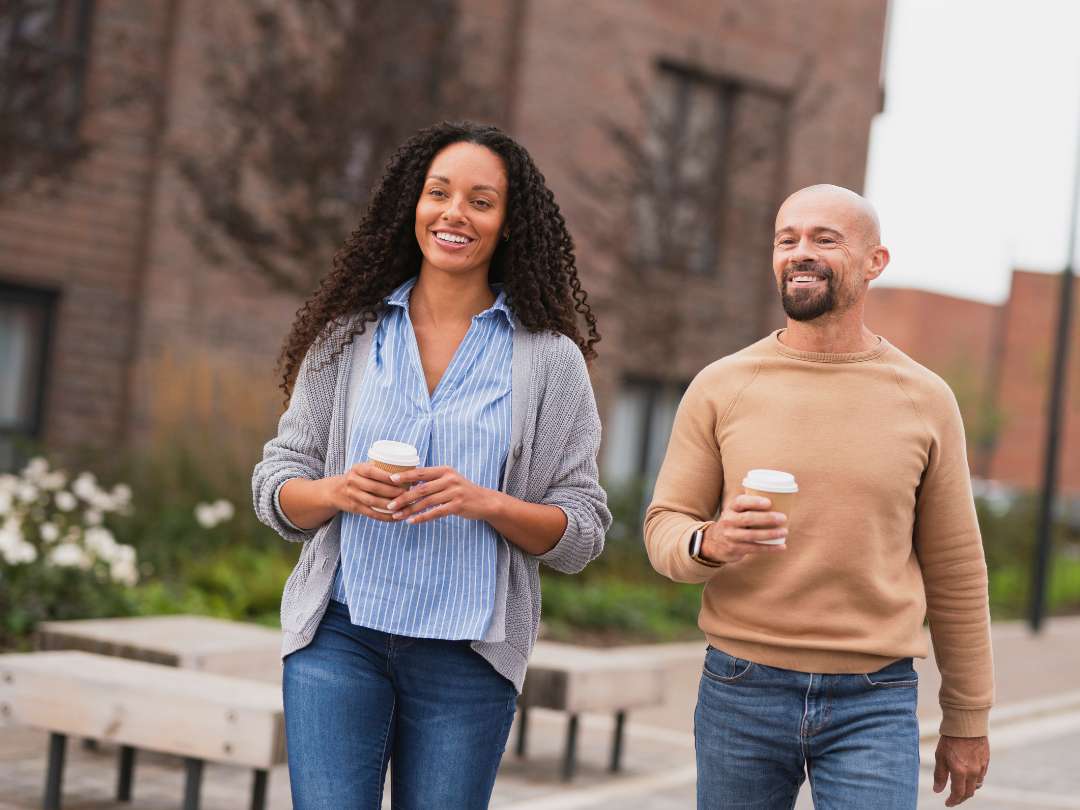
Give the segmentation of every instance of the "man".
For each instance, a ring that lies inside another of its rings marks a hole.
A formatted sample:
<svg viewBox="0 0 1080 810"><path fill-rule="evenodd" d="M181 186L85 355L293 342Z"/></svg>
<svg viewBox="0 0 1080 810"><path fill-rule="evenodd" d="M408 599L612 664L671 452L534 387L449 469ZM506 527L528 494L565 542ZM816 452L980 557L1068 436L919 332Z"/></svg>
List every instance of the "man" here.
<svg viewBox="0 0 1080 810"><path fill-rule="evenodd" d="M863 810L909 810L917 802L919 742L913 657L926 657L923 620L928 621L942 679L940 740L936 753L935 792L952 782L947 807L964 802L982 784L989 758L987 723L993 692L986 568L970 485L962 421L953 394L942 380L865 327L863 316L866 291L889 263L874 210L859 194L834 186L811 186L788 197L777 214L772 266L787 318L786 328L705 368L692 382L680 406L644 529L652 566L674 581L705 583L699 623L709 642L695 716L699 808L791 808L806 772L817 807ZM744 475L759 467L792 473L798 486L787 520L767 498L741 494Z"/></svg>

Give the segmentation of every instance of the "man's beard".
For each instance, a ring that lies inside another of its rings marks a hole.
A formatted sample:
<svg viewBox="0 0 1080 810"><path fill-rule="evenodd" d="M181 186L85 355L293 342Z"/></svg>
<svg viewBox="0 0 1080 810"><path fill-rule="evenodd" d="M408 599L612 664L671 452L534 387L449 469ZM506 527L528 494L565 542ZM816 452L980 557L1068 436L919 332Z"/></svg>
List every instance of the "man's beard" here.
<svg viewBox="0 0 1080 810"><path fill-rule="evenodd" d="M802 262L785 268L781 280L781 297L784 310L788 317L797 321L807 321L815 319L835 309L837 304L836 276L826 264L815 262ZM827 284L824 291L799 289L797 285L788 286L790 279L807 272L822 276Z"/></svg>

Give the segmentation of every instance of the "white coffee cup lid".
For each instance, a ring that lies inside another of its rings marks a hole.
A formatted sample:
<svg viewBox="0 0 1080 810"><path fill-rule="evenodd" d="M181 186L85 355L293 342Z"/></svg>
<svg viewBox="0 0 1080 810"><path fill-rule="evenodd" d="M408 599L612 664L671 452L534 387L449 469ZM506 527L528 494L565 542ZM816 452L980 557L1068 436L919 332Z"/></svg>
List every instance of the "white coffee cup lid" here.
<svg viewBox="0 0 1080 810"><path fill-rule="evenodd" d="M369 448L368 455L370 459L391 465L400 466L415 466L419 464L419 456L416 448L410 444L388 440L375 441Z"/></svg>
<svg viewBox="0 0 1080 810"><path fill-rule="evenodd" d="M789 473L775 470L763 469L755 469L748 472L742 483L744 487L757 490L776 493L797 493L799 489L794 476Z"/></svg>

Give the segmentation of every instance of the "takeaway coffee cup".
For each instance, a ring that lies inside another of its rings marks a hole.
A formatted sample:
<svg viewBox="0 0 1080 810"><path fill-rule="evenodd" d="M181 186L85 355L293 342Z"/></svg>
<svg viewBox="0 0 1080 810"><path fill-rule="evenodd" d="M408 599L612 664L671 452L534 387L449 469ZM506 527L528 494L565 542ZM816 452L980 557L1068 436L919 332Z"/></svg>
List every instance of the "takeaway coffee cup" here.
<svg viewBox="0 0 1080 810"><path fill-rule="evenodd" d="M373 442L368 451L368 461L375 466L391 474L403 472L416 468L419 464L419 457L416 448L410 444L388 440L381 440ZM389 510L376 507L370 507L375 511L389 515Z"/></svg>
<svg viewBox="0 0 1080 810"><path fill-rule="evenodd" d="M755 469L748 472L742 483L746 494L765 497L772 502L771 511L784 513L790 521L790 511L799 490L795 477L789 473L781 471L764 469ZM761 544L776 545L785 545L785 537L776 539L755 541Z"/></svg>

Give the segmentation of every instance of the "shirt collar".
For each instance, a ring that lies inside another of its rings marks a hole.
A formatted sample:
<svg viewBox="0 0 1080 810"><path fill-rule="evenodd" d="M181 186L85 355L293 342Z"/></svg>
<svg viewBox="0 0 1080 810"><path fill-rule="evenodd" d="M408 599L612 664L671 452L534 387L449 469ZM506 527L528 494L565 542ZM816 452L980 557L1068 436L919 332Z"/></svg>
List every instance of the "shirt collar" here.
<svg viewBox="0 0 1080 810"><path fill-rule="evenodd" d="M491 317L497 312L503 313L509 325L514 328L515 323L513 314L507 303L505 291L502 284L495 284L492 289L496 292L496 299L490 308L478 314L477 318ZM408 313L410 294L419 277L412 277L397 288L384 299L386 305L400 307Z"/></svg>

